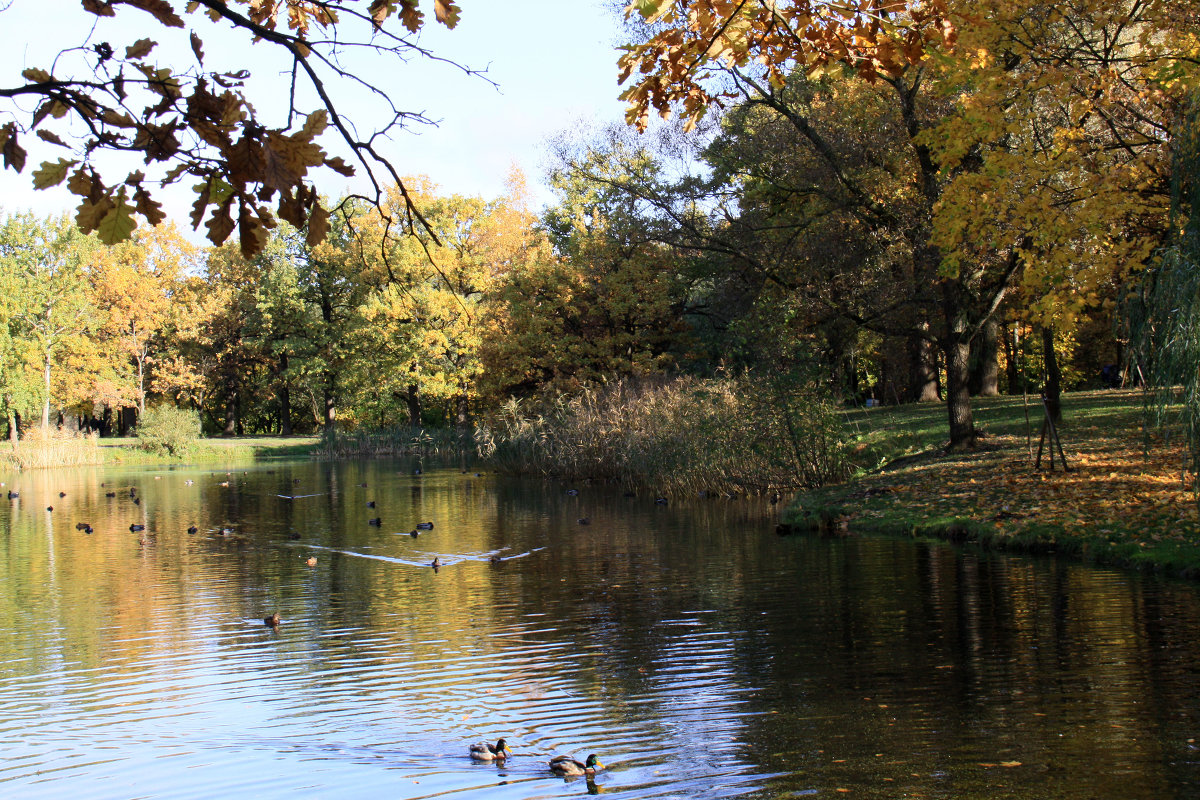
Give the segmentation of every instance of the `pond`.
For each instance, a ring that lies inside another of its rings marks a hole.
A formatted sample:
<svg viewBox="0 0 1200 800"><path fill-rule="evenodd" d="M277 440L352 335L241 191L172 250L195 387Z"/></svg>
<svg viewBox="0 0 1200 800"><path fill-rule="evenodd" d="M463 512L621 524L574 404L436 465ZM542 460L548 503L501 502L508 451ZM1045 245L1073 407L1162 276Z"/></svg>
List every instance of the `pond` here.
<svg viewBox="0 0 1200 800"><path fill-rule="evenodd" d="M552 798L601 793L622 797L1081 798L1168 798L1200 795L1200 595L1195 587L1059 562L965 552L949 546L867 538L782 538L773 533L772 507L746 500L698 499L666 505L603 488L525 481L383 461L261 464L228 474L200 468L52 471L9 476L0 515L0 615L0 791L19 798L432 797ZM558 753L599 756L605 767L593 781L554 777L545 762ZM516 756L501 766L469 760L468 744L505 737ZM417 521L435 525L410 536Z"/></svg>

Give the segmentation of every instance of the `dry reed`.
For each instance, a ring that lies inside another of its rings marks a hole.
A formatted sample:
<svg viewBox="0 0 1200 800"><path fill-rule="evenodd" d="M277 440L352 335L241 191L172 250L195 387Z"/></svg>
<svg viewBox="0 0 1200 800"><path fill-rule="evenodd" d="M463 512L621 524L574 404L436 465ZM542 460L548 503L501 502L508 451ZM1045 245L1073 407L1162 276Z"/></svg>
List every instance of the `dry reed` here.
<svg viewBox="0 0 1200 800"><path fill-rule="evenodd" d="M749 378L709 380L683 377L650 381L622 381L567 398L562 396L528 412L518 401L509 401L476 435L478 450L499 470L521 474L535 474L573 480L588 479L621 484L627 488L677 494L702 491L753 494L815 486L846 477L849 469L840 425L831 404L807 389L772 390L769 384Z"/></svg>
<svg viewBox="0 0 1200 800"><path fill-rule="evenodd" d="M105 457L98 444L98 434L85 434L56 430L46 431L36 428L28 432L18 443L6 443L0 447L0 462L11 468L22 469L97 465L105 462Z"/></svg>

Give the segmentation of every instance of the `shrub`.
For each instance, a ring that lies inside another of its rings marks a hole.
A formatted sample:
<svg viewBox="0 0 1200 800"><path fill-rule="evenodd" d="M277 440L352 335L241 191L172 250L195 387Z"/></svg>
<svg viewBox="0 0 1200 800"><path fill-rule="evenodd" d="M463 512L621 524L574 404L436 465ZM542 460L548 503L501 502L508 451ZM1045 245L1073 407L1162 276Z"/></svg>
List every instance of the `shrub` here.
<svg viewBox="0 0 1200 800"><path fill-rule="evenodd" d="M475 434L480 454L501 470L571 479L597 479L662 492L722 491L752 494L817 486L844 478L849 472L845 444L835 407L812 387L746 376L738 379L701 380L688 377L654 381L622 380L600 389L589 389L569 398L561 396L529 410L512 400Z"/></svg>
<svg viewBox="0 0 1200 800"><path fill-rule="evenodd" d="M140 447L147 452L178 457L186 455L201 434L201 421L198 412L169 405L161 405L146 410L139 421L136 432Z"/></svg>

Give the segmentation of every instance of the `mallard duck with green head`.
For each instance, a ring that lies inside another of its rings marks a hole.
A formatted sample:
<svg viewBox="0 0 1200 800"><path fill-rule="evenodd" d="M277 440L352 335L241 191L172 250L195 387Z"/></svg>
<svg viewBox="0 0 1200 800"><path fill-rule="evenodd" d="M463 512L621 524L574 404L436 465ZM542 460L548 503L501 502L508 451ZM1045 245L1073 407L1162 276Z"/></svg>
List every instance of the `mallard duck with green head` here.
<svg viewBox="0 0 1200 800"><path fill-rule="evenodd" d="M550 770L557 775L566 777L586 775L593 776L599 770L603 769L603 765L594 754L590 754L585 762L581 762L571 756L557 756L548 762Z"/></svg>
<svg viewBox="0 0 1200 800"><path fill-rule="evenodd" d="M500 738L494 746L485 742L481 742L470 745L469 750L470 757L476 760L485 761L504 761L512 752L507 746L505 738Z"/></svg>

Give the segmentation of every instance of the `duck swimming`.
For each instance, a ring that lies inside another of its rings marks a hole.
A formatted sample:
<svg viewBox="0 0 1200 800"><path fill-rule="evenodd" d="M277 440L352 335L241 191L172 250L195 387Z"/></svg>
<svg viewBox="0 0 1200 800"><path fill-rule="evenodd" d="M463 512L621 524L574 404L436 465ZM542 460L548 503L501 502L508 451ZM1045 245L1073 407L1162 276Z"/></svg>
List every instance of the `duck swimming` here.
<svg viewBox="0 0 1200 800"><path fill-rule="evenodd" d="M469 754L472 759L483 761L504 761L511 753L504 738L499 738L495 746L482 742L470 745L469 750Z"/></svg>
<svg viewBox="0 0 1200 800"><path fill-rule="evenodd" d="M585 762L581 762L569 756L558 756L548 762L550 770L558 775L566 777L585 775L591 776L604 767L595 754L590 754Z"/></svg>
<svg viewBox="0 0 1200 800"><path fill-rule="evenodd" d="M432 530L434 527L434 523L431 521L427 522L418 522L415 527L419 530Z"/></svg>
<svg viewBox="0 0 1200 800"><path fill-rule="evenodd" d="M263 618L263 622L267 627L274 628L281 624L280 614L277 612L269 616Z"/></svg>

